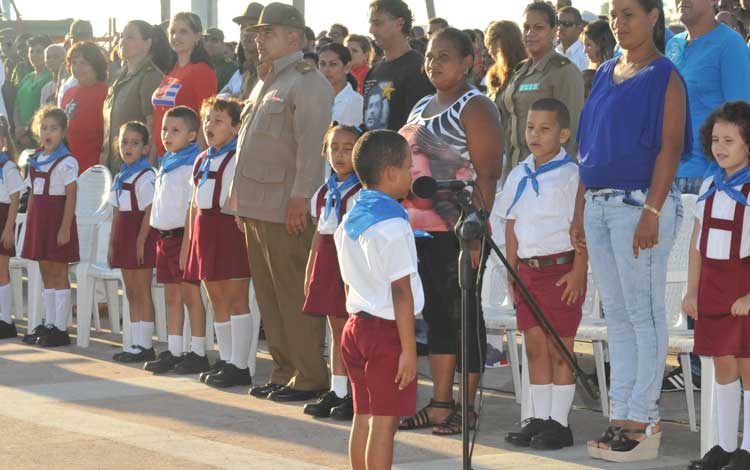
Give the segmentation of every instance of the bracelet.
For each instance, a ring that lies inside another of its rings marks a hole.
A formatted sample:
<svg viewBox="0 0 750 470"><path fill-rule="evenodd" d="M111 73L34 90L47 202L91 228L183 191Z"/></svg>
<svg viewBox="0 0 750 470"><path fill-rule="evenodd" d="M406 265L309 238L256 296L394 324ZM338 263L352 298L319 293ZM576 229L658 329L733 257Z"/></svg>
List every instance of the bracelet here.
<svg viewBox="0 0 750 470"><path fill-rule="evenodd" d="M643 208L644 209L650 212L656 216L657 217L661 217L661 211L655 208L654 207L644 203Z"/></svg>

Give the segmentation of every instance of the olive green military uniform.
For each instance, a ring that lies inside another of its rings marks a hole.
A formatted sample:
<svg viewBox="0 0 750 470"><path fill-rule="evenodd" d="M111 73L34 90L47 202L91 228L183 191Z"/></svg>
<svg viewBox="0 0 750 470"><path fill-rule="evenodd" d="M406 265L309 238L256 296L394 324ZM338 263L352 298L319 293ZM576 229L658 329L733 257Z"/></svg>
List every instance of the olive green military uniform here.
<svg viewBox="0 0 750 470"><path fill-rule="evenodd" d="M530 154L525 139L525 131L528 112L534 102L543 98L556 98L565 104L570 112L571 122L571 137L566 147L569 154L575 158L577 154L576 134L584 100L584 86L581 72L571 61L553 50L534 65L530 58L519 64L499 100L502 116L506 118L505 127L507 146L502 178L504 182L512 169Z"/></svg>

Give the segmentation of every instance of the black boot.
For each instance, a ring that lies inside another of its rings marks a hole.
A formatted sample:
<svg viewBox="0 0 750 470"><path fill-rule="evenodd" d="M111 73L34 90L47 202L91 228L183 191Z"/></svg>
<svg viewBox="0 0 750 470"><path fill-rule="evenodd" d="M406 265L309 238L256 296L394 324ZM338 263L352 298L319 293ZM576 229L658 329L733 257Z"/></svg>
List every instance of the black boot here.
<svg viewBox="0 0 750 470"><path fill-rule="evenodd" d="M522 428L519 432L511 432L506 435L505 441L511 444L521 447L529 447L533 437L545 430L547 421L537 418L530 418L523 421Z"/></svg>
<svg viewBox="0 0 750 470"><path fill-rule="evenodd" d="M344 398L339 398L333 390L331 390L326 393L316 402L305 405L304 410L305 414L320 418L328 418L331 413L331 409L343 403Z"/></svg>
<svg viewBox="0 0 750 470"><path fill-rule="evenodd" d="M573 436L570 427L565 427L561 424L553 419L548 419L543 426L547 427L540 433L536 435L531 439L530 444L532 448L543 450L557 450L565 447L569 447L573 445Z"/></svg>
<svg viewBox="0 0 750 470"><path fill-rule="evenodd" d="M225 363L225 366L221 370L214 374L208 375L205 381L207 385L218 388L226 388L234 386L249 386L252 382L249 368L240 369L231 363Z"/></svg>

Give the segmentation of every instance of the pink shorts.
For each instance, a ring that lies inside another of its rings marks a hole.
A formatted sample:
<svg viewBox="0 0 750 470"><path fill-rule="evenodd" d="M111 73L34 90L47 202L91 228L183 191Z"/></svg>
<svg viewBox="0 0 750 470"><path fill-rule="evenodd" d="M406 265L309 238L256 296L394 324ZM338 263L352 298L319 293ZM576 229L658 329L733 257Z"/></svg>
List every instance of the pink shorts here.
<svg viewBox="0 0 750 470"><path fill-rule="evenodd" d="M156 276L157 282L164 284L175 283L182 283L182 282L199 285L201 281L185 280L183 271L179 268L179 260L182 241L183 237L172 237L168 238L161 238L157 241L156 250Z"/></svg>
<svg viewBox="0 0 750 470"><path fill-rule="evenodd" d="M350 315L343 331L342 340L342 355L352 387L354 413L360 415L391 416L413 416L416 412L417 386L416 377L404 390L400 390L395 380L398 369L399 357L402 350L396 322L375 317L363 317L356 315Z"/></svg>

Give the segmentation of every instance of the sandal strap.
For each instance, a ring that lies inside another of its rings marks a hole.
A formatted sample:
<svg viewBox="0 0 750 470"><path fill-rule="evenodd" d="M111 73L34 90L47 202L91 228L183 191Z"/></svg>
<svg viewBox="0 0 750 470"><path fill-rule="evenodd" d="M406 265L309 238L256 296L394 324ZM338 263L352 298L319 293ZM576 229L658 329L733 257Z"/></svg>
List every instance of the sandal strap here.
<svg viewBox="0 0 750 470"><path fill-rule="evenodd" d="M619 426L608 426L602 435L597 441L599 443L608 443L615 439L622 428Z"/></svg>
<svg viewBox="0 0 750 470"><path fill-rule="evenodd" d="M448 409L455 409L456 405L455 400L445 401L438 401L431 398L428 403L423 409L429 408Z"/></svg>

